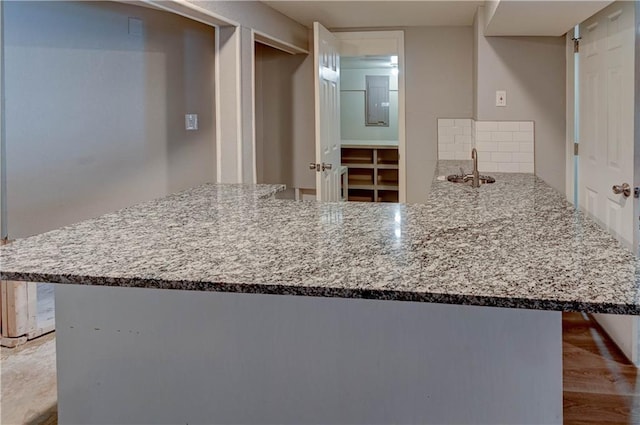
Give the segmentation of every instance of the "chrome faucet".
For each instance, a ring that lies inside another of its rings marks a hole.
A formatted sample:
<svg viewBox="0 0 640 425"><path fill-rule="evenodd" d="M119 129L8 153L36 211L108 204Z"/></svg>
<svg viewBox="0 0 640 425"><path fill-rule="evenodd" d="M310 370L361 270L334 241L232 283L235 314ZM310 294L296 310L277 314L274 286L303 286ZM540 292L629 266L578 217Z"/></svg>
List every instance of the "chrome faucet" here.
<svg viewBox="0 0 640 425"><path fill-rule="evenodd" d="M480 186L480 177L478 169L478 156L476 148L472 148L471 156L473 161L473 168L472 177L473 175L472 187L477 188L481 187Z"/></svg>

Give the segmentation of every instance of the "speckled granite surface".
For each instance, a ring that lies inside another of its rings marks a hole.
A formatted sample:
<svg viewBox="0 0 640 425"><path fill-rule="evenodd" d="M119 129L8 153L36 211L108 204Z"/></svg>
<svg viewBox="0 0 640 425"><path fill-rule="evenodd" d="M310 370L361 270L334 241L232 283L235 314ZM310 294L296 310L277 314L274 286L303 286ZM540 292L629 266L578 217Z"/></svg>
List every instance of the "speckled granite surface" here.
<svg viewBox="0 0 640 425"><path fill-rule="evenodd" d="M299 202L264 198L281 188L277 186L206 185L44 234L15 242L0 249L0 275L3 279L172 289L381 299L541 309L640 314L638 261L609 235L566 203L562 196L532 174L493 174L498 182L476 189L435 179L426 205ZM442 161L436 175L457 172L459 163Z"/></svg>

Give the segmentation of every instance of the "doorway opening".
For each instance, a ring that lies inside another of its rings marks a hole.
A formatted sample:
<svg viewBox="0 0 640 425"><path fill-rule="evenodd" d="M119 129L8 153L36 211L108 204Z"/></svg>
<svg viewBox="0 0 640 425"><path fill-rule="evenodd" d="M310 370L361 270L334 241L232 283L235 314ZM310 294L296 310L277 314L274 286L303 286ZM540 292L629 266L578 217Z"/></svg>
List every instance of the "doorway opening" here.
<svg viewBox="0 0 640 425"><path fill-rule="evenodd" d="M340 40L340 102L341 158L342 165L347 168L347 183L343 190L346 194L345 198L350 201L377 202L406 202L405 145L404 74L404 33L400 31L370 31L366 32L342 32L333 34Z"/></svg>
<svg viewBox="0 0 640 425"><path fill-rule="evenodd" d="M309 101L308 94L303 92L302 88L307 88L308 78L304 79L311 71L307 54L294 54L256 40L254 47L254 98L256 182L262 184L284 184L288 189L278 194L278 198L293 199L303 199L300 193L303 187L313 187L313 180L308 178L309 171L298 165L306 163L313 145L304 143L311 138L306 134L311 133L310 118L312 105Z"/></svg>
<svg viewBox="0 0 640 425"><path fill-rule="evenodd" d="M352 201L379 202L399 202L398 105L398 55L370 55L368 56L342 56L340 69L341 79L340 95L341 109L341 155L342 165L348 168L347 200Z"/></svg>

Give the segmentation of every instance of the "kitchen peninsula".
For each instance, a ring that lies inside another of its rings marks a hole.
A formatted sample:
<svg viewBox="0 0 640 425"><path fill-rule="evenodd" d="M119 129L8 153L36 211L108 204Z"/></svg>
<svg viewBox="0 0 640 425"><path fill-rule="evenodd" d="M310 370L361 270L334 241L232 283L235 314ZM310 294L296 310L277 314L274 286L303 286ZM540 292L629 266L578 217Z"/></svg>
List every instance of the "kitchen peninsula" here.
<svg viewBox="0 0 640 425"><path fill-rule="evenodd" d="M497 182L477 189L434 179L427 205L294 202L272 198L282 186L205 185L14 243L0 250L1 279L55 282L57 327L60 423L562 423L561 310L629 314L640 313L636 258L533 174L494 174ZM460 163L441 161L436 175L456 172Z"/></svg>

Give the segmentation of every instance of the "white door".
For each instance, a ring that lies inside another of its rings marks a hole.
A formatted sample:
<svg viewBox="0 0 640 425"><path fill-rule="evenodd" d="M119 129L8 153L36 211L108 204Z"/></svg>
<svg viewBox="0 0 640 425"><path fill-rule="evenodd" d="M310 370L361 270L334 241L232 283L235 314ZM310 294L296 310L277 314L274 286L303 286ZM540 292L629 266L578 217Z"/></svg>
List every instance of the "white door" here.
<svg viewBox="0 0 640 425"><path fill-rule="evenodd" d="M581 208L586 211L613 235L631 250L637 252L636 217L637 202L633 195L634 173L634 49L635 41L634 24L635 2L624 1L613 4L581 24L580 63L580 138L579 203ZM622 316L598 315L597 319L631 360L636 362L636 318ZM630 197L614 193L613 185L630 184Z"/></svg>
<svg viewBox="0 0 640 425"><path fill-rule="evenodd" d="M319 201L340 201L341 169L340 108L340 89L339 82L340 70L339 41L325 28L319 22L314 22L315 109L315 128L316 162L318 166L316 181L316 196Z"/></svg>

